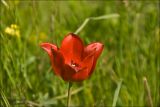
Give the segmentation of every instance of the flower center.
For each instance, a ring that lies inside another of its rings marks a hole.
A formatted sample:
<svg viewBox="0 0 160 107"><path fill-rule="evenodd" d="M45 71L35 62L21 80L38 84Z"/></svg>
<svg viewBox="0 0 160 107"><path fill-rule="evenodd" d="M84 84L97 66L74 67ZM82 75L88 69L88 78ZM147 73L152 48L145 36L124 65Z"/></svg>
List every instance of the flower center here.
<svg viewBox="0 0 160 107"><path fill-rule="evenodd" d="M76 65L75 64L71 64L71 66L75 67Z"/></svg>
<svg viewBox="0 0 160 107"><path fill-rule="evenodd" d="M71 61L71 66L76 67L80 66L72 60Z"/></svg>
<svg viewBox="0 0 160 107"><path fill-rule="evenodd" d="M79 70L79 66L80 68L79 64L78 64L72 60L71 61L71 65L75 70L77 73Z"/></svg>

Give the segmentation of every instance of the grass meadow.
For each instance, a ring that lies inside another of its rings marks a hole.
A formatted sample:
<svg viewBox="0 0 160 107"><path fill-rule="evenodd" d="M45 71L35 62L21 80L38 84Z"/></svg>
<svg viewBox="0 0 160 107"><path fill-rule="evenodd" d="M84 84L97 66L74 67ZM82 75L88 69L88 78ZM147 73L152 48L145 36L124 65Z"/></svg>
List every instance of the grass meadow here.
<svg viewBox="0 0 160 107"><path fill-rule="evenodd" d="M158 0L138 0L93 1L67 1L21 0L1 0L0 3L0 107L37 107L41 106L48 107L60 107L66 106L67 100L67 95L68 83L64 81L53 73L47 53L43 51L39 44L43 42L49 42L54 43L60 46L61 42L65 35L71 32L76 32L86 45L92 42L98 41L104 44L104 50L99 59L93 74L90 78L82 82L73 84L71 105L77 107L81 106L84 107L107 107L140 106L147 106L156 107L160 106L160 34L160 29L159 25L160 21L160 8Z"/></svg>

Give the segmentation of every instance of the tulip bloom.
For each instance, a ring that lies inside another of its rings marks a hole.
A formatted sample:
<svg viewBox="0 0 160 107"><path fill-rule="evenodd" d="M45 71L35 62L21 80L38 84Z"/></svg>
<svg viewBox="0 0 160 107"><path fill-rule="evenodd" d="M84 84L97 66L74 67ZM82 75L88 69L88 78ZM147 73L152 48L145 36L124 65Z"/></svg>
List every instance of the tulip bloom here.
<svg viewBox="0 0 160 107"><path fill-rule="evenodd" d="M101 53L103 49L103 44L97 42L89 44L90 45L84 46L82 40L76 35L72 33L69 33L63 40L61 44L61 46L59 49L56 45L49 43L41 43L41 47L47 52L50 58L53 70L54 70L55 74L63 78L63 80L71 82L81 81L87 79L93 72L96 65L97 60Z"/></svg>

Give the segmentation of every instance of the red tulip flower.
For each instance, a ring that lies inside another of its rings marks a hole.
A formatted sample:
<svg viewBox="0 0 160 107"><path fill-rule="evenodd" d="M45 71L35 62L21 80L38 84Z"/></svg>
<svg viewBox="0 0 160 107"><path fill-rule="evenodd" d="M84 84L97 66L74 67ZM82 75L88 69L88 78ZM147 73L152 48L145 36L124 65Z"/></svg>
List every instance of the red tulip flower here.
<svg viewBox="0 0 160 107"><path fill-rule="evenodd" d="M66 81L71 81L69 82L77 81L81 81L87 79L93 72L96 65L97 60L101 53L103 49L103 44L97 42L89 44L90 45L84 46L82 40L76 35L72 33L70 33L64 38L61 44L61 46L59 49L56 45L49 43L41 43L41 47L47 52L50 58L53 70L54 70L55 74L61 77Z"/></svg>

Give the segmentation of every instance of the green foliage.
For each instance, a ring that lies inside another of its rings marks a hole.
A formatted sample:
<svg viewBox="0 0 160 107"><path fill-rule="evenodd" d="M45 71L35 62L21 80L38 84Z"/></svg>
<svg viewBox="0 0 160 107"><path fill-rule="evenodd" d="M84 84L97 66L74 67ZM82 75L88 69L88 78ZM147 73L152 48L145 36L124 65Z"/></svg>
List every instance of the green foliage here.
<svg viewBox="0 0 160 107"><path fill-rule="evenodd" d="M17 107L22 106L48 106L46 107L55 106L65 106L67 102L66 95L68 84L54 74L52 72L49 59L46 53L40 48L39 43L44 42L51 42L56 44L59 46L64 36L70 32L75 32L87 18L92 17L78 34L86 44L96 41L102 42L105 46L104 50L98 62L95 70L91 78L81 83L74 83L72 90L73 92L71 104L75 106L148 106L148 94L144 86L143 78L146 77L149 85L153 104L154 107L160 105L160 82L159 84L160 76L160 44L159 42L160 38L159 34L160 30L159 25L159 1L110 1L106 2L102 1L20 1L22 0L9 1L1 0L0 7L1 14L0 15L0 96L0 105L10 107L8 106L13 106ZM119 17L104 18L95 18L103 15L107 16L118 13ZM20 32L20 36L18 36L16 32Z"/></svg>

